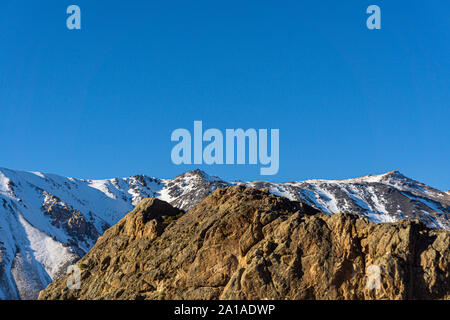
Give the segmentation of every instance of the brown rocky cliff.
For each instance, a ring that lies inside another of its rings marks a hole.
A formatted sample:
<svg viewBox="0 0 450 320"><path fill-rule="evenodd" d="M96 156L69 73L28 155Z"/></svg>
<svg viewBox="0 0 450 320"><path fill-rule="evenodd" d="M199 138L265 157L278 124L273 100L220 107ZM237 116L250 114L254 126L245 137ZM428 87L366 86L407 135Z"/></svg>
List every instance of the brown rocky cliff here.
<svg viewBox="0 0 450 320"><path fill-rule="evenodd" d="M376 225L365 219L346 214L325 215L302 203L275 196L264 190L231 187L217 190L186 214L157 199L145 199L129 214L116 225L105 232L91 251L77 263L81 270L81 290L67 289L65 277L49 285L40 295L39 299L444 299L450 296L450 238L448 232L429 229L419 222L411 221ZM372 268L379 271L379 287L367 285Z"/></svg>

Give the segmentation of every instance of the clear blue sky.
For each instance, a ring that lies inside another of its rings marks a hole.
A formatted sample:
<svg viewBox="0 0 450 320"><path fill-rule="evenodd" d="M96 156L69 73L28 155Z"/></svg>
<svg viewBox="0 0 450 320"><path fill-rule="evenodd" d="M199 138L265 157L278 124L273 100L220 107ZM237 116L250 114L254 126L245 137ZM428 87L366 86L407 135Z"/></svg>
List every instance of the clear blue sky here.
<svg viewBox="0 0 450 320"><path fill-rule="evenodd" d="M414 1L387 0L356 1L94 1L2 0L0 6L0 166L16 169L50 172L77 177L103 178L143 173L160 177L171 177L199 166L175 166L171 163L170 152L174 144L170 142L170 133L178 127L192 129L194 120L202 120L205 128L280 128L280 170L277 176L259 177L259 166L200 166L205 171L228 179L288 181L312 178L346 178L397 169L408 176L445 190L450 189L449 157L450 120L450 4L448 0ZM80 5L82 12L82 31L69 31L66 27L66 7L71 4ZM366 9L371 4L380 5L382 12L382 31L371 31L366 28Z"/></svg>

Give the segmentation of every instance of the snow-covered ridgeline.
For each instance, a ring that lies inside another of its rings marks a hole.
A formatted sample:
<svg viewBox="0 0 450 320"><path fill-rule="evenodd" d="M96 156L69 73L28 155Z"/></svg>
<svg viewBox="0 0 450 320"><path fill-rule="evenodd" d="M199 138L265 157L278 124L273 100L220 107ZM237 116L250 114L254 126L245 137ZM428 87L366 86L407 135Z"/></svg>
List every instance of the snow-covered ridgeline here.
<svg viewBox="0 0 450 320"><path fill-rule="evenodd" d="M38 292L52 280L63 274L68 266L88 251L105 229L117 222L145 197L157 197L185 210L189 209L201 201L216 188L230 185L241 184L257 188L267 188L273 193L294 200L302 200L328 214L339 212L354 212L377 223L395 221L401 219L419 219L430 226L450 230L449 216L450 194L430 187L417 181L410 179L395 171L384 174L344 180L313 180L284 183L274 183L261 181L228 183L218 178L197 170L183 174L173 179L162 179L141 175L125 178L98 180L67 178L52 174L18 171L0 168L0 299L36 298Z"/></svg>

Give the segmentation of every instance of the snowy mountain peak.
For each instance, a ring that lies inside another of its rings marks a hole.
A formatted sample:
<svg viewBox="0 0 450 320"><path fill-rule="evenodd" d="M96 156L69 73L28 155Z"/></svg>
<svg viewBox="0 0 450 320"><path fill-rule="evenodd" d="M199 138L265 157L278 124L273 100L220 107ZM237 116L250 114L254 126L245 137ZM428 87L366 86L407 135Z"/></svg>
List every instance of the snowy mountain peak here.
<svg viewBox="0 0 450 320"><path fill-rule="evenodd" d="M386 173L382 174L375 175L373 174L360 177L344 179L342 180L315 179L301 181L296 182L298 183L304 182L307 183L374 183L381 182L393 179L394 180L408 180L413 181L402 174L398 171L394 170L395 171L390 171Z"/></svg>
<svg viewBox="0 0 450 320"><path fill-rule="evenodd" d="M408 182L415 183L419 183L419 182L410 178L409 178L401 173L400 171L390 171L386 173L385 174L379 175L380 182L395 181L401 182L403 183Z"/></svg>
<svg viewBox="0 0 450 320"><path fill-rule="evenodd" d="M225 182L220 178L216 176L212 176L203 171L199 169L194 169L196 170L189 171L178 176L173 180L180 179L187 179L191 178L196 179L200 179L206 182Z"/></svg>
<svg viewBox="0 0 450 320"><path fill-rule="evenodd" d="M406 177L399 171L397 170L394 170L390 171L384 174L386 176L390 176L395 177L402 178Z"/></svg>

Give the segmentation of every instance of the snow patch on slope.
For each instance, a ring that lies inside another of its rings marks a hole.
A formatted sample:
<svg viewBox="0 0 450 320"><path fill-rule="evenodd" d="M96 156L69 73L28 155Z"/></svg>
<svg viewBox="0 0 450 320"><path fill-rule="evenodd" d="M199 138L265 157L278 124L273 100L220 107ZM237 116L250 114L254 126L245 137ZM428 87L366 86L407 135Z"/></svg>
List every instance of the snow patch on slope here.
<svg viewBox="0 0 450 320"><path fill-rule="evenodd" d="M56 241L46 234L40 231L34 227L19 214L19 220L25 230L30 246L34 253L34 259L42 265L52 280L61 275L60 272L73 263L77 258L69 248L65 247L59 242Z"/></svg>

